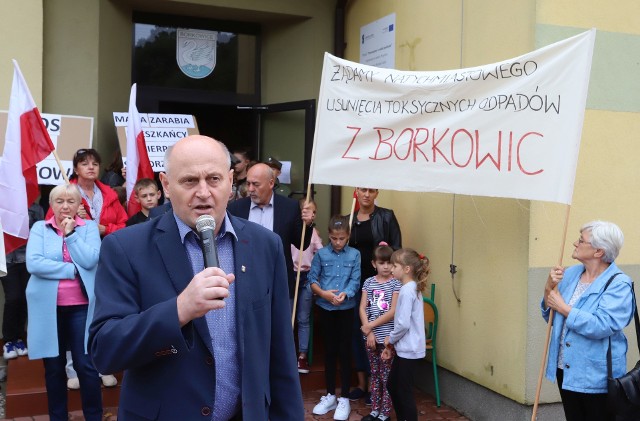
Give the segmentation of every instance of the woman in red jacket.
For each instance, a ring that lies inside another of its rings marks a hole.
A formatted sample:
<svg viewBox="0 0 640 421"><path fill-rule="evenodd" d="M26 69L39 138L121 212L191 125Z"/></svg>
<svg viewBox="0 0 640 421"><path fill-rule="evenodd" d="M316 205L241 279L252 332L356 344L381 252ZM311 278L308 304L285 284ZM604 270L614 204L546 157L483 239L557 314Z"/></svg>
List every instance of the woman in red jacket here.
<svg viewBox="0 0 640 421"><path fill-rule="evenodd" d="M77 215L84 219L90 219L97 222L101 238L117 230L125 227L128 217L126 211L120 203L117 194L111 187L98 181L101 161L100 154L94 149L80 149L74 154L73 161L74 174L71 178L70 182L77 185L82 197L82 204Z"/></svg>

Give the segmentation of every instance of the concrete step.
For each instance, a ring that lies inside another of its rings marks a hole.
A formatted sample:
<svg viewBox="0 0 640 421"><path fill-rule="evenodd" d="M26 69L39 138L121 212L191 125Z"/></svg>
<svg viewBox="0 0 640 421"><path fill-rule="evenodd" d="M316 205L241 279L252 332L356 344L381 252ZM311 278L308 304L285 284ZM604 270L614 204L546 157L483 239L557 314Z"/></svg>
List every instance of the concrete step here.
<svg viewBox="0 0 640 421"><path fill-rule="evenodd" d="M47 396L46 392L44 366L42 360L30 360L26 357L19 357L8 361L8 373L6 387L6 399L5 418L25 417L48 413ZM115 374L119 382L116 387L102 389L103 407L117 407L119 402L121 374ZM69 411L81 410L80 390L68 390L68 405Z"/></svg>

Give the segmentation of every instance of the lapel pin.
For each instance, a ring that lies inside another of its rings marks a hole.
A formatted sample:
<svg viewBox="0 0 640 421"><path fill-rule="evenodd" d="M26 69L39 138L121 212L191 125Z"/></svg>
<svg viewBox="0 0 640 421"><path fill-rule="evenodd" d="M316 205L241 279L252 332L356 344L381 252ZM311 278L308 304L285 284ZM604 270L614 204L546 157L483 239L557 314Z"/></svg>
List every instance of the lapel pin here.
<svg viewBox="0 0 640 421"><path fill-rule="evenodd" d="M241 270L243 273L246 272L246 268L243 264L241 267Z"/></svg>

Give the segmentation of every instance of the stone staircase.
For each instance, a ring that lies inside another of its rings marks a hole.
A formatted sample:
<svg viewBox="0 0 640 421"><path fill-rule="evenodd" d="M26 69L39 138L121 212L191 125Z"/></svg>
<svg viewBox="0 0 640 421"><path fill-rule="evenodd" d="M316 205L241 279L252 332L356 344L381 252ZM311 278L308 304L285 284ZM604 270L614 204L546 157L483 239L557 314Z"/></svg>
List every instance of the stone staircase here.
<svg viewBox="0 0 640 421"><path fill-rule="evenodd" d="M8 361L8 373L6 387L6 395L5 418L12 418L25 417L48 413L47 397L45 383L44 366L42 360L30 360L26 357L19 357ZM115 374L119 382L118 386L111 388L102 388L103 407L117 407L120 391L121 374ZM81 410L80 390L68 390L68 403L69 411Z"/></svg>
<svg viewBox="0 0 640 421"><path fill-rule="evenodd" d="M6 391L6 398L5 415L6 419L35 416L35 415L48 413L44 368L42 360L30 360L26 357L20 357L8 361ZM314 316L313 343L313 361L308 374L300 374L301 389L305 393L321 390L324 394L325 389L324 368L324 347L322 341L318 319ZM117 407L119 402L120 386L122 379L122 373L117 373L118 386L111 388L103 388L103 407ZM81 410L80 390L68 390L68 406L70 412ZM351 385L355 384L356 379L355 374ZM340 387L339 377L337 380L337 387Z"/></svg>

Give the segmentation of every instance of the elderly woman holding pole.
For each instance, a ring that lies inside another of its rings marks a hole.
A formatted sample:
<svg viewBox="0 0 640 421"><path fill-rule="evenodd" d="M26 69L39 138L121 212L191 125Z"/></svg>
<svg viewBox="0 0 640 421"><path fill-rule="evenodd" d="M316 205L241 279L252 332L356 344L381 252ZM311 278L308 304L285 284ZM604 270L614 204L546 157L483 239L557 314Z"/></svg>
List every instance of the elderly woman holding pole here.
<svg viewBox="0 0 640 421"><path fill-rule="evenodd" d="M627 341L622 329L630 323L633 314L632 281L614 262L623 244L624 237L619 227L611 222L595 221L585 224L580 230L580 237L573 243L574 249L572 257L581 263L567 268L557 266L551 269L547 280L541 305L543 318L548 321L550 310L555 311L545 377L552 381L557 379L566 419L570 421L598 421L615 420L615 416L609 413L607 407L607 353L610 338L614 378L622 376L626 371Z"/></svg>
<svg viewBox="0 0 640 421"><path fill-rule="evenodd" d="M94 221L81 219L77 214L82 200L80 193L74 184L57 185L50 193L50 200L53 216L34 224L29 237L26 254L27 269L32 274L26 289L28 316L29 359L43 358L50 420L68 420L66 376L66 351L70 350L73 356L73 365L78 374L82 386L80 391L83 413L86 420L100 421L102 417L101 381L87 352L88 327L93 317L93 309L95 304L94 283L101 242L98 226Z"/></svg>

